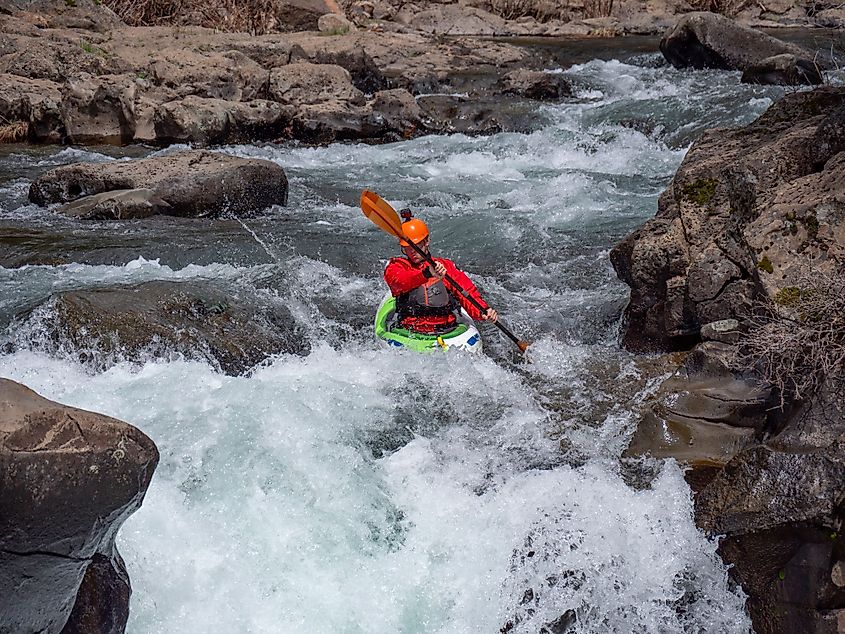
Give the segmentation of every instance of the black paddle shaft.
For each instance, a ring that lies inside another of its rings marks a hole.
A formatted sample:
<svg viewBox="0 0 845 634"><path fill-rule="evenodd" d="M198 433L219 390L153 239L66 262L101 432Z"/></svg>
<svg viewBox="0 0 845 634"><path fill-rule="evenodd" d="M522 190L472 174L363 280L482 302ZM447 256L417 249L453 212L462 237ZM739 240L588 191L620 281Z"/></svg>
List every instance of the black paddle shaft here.
<svg viewBox="0 0 845 634"><path fill-rule="evenodd" d="M483 306L453 279L447 274L444 278L449 284L452 289L457 291L480 311L484 314L487 309ZM506 327L497 320L493 323L497 327L517 345L522 351L524 343L519 339ZM435 262L431 256L411 240L407 240L408 242L420 256L424 258L427 263L433 267L435 266Z"/></svg>

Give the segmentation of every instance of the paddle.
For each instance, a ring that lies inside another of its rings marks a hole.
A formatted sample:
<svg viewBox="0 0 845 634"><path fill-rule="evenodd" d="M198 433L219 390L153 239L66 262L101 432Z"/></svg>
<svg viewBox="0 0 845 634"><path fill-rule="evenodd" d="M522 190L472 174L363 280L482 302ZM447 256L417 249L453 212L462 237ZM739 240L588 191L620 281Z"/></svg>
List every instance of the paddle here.
<svg viewBox="0 0 845 634"><path fill-rule="evenodd" d="M408 242L421 257L434 268L435 263L432 257L413 242L406 237L403 231L401 219L392 206L375 193L365 189L361 195L360 205L365 216L385 232ZM484 313L486 309L451 277L447 274L445 278L452 290L458 292L480 311ZM498 328L515 343L521 352L525 352L530 343L520 340L514 334L498 320L493 324Z"/></svg>

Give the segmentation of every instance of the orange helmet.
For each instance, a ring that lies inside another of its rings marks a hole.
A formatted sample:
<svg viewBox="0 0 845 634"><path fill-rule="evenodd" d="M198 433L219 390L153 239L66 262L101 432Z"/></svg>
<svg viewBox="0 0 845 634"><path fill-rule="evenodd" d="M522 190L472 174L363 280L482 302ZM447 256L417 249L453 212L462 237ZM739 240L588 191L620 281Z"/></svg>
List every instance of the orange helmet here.
<svg viewBox="0 0 845 634"><path fill-rule="evenodd" d="M401 224L401 226L404 234L417 245L424 240L430 235L426 224L421 220L413 218ZM401 246L410 246L409 242L403 239L399 240Z"/></svg>

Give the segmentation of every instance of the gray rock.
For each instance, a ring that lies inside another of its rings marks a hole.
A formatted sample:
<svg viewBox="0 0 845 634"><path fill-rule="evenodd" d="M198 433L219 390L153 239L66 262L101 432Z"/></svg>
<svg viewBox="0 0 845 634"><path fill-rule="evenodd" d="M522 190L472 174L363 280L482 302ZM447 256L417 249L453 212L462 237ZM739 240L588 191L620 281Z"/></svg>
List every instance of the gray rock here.
<svg viewBox="0 0 845 634"><path fill-rule="evenodd" d="M0 117L9 122L25 121L28 125L28 136L31 141L50 143L61 143L65 137L65 131L60 109L61 99L61 85L48 80L30 79L10 74L0 74Z"/></svg>
<svg viewBox="0 0 845 634"><path fill-rule="evenodd" d="M148 76L153 83L174 90L180 98L192 95L234 101L248 101L267 97L269 72L239 50L231 50L218 53L208 52L199 52L183 47L155 51L148 63Z"/></svg>
<svg viewBox="0 0 845 634"><path fill-rule="evenodd" d="M285 205L287 200L287 180L282 168L270 161L240 158L206 151L185 151L134 161L116 161L103 164L79 163L62 166L40 175L30 186L29 199L39 205L70 202L82 197L115 190L147 188L168 204L167 214L190 217L218 216L223 213L242 214L260 210L274 204Z"/></svg>
<svg viewBox="0 0 845 634"><path fill-rule="evenodd" d="M661 39L660 49L666 59L675 67L712 68L730 70L745 70L765 59L784 54L790 54L810 64L814 57L812 53L799 46L787 43L750 28L742 26L730 19L714 13L704 12L693 12L684 15Z"/></svg>
<svg viewBox="0 0 845 634"><path fill-rule="evenodd" d="M717 341L730 344L737 343L742 335L739 321L735 319L725 319L705 324L701 329L701 336L704 341Z"/></svg>
<svg viewBox="0 0 845 634"><path fill-rule="evenodd" d="M318 30L322 33L328 35L341 35L357 29L344 15L333 13L329 13L320 17L317 22Z"/></svg>
<svg viewBox="0 0 845 634"><path fill-rule="evenodd" d="M69 292L56 296L47 313L33 316L41 320L50 337L40 343L49 352L68 352L100 371L122 360L143 361L151 356L162 357L173 355L210 362L227 374L236 375L245 372L272 355L280 353L308 353L309 345L287 308L274 304L257 306L253 294L244 295L239 289L204 283L151 282L128 288Z"/></svg>
<svg viewBox="0 0 845 634"><path fill-rule="evenodd" d="M541 100L558 100L572 95L572 86L569 80L560 73L551 73L519 69L505 75L501 83L503 92L522 96L530 99Z"/></svg>
<svg viewBox="0 0 845 634"><path fill-rule="evenodd" d="M150 189L127 189L125 190L114 190L85 197L59 207L56 211L62 214L80 219L91 220L119 220L144 218L168 212L171 206Z"/></svg>
<svg viewBox="0 0 845 634"><path fill-rule="evenodd" d="M0 632L60 632L68 619L85 572L99 554L112 555L116 533L127 517L140 507L159 457L156 447L148 437L130 425L103 415L61 405L45 399L22 385L6 379L0 379L0 593L5 597L14 596L14 601L6 601L0 613ZM113 608L128 611L128 603Z"/></svg>
<svg viewBox="0 0 845 634"><path fill-rule="evenodd" d="M742 83L757 84L796 86L801 85L817 85L823 83L822 70L811 60L800 58L790 53L785 53L754 62L744 69L741 79Z"/></svg>
<svg viewBox="0 0 845 634"><path fill-rule="evenodd" d="M363 93L352 84L351 74L342 67L328 64L313 64L306 62L296 62L272 70L270 76L270 97L280 103L298 106L323 103L327 101L342 101L361 106L365 101Z"/></svg>
<svg viewBox="0 0 845 634"><path fill-rule="evenodd" d="M845 88L823 87L813 91L788 94L748 127L736 130L706 131L693 145L658 203L657 216L613 248L610 257L618 276L631 287L631 299L624 313L622 343L631 350L678 350L696 343L702 324L727 319L742 319L760 292L772 299L795 278L813 270L834 271L845 254L845 216L842 212L845 185Z"/></svg>
<svg viewBox="0 0 845 634"><path fill-rule="evenodd" d="M61 110L65 129L69 142L77 144L123 144L131 142L135 135L135 113L136 83L126 76L103 76L86 79L70 80L63 88Z"/></svg>
<svg viewBox="0 0 845 634"><path fill-rule="evenodd" d="M115 548L111 555L95 554L86 570L72 610L67 622L61 630L61 634L124 634L128 620L131 591L130 581L122 558Z"/></svg>
<svg viewBox="0 0 845 634"><path fill-rule="evenodd" d="M292 109L272 101L256 100L245 103L190 96L184 99L168 102L157 107L153 116L154 142L163 145L175 143L192 143L200 145L226 144L279 138L292 117Z"/></svg>

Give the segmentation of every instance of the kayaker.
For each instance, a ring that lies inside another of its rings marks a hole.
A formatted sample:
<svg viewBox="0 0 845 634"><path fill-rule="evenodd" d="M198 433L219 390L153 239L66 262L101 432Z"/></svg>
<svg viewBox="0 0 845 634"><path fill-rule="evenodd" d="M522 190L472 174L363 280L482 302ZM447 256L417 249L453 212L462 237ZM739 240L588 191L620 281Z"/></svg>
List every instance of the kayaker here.
<svg viewBox="0 0 845 634"><path fill-rule="evenodd" d="M442 334L455 328L457 324L456 314L462 306L472 319L494 322L498 319L497 312L484 302L474 284L451 260L444 258L433 258L435 263L433 267L405 240L399 239L405 257L393 257L384 270L384 278L396 300L396 309L400 327L416 332L427 334ZM430 239L428 228L422 220L413 218L409 209L401 212L403 220L402 228L405 235L428 254ZM481 311L459 293L449 293L444 279L447 274L486 309Z"/></svg>

